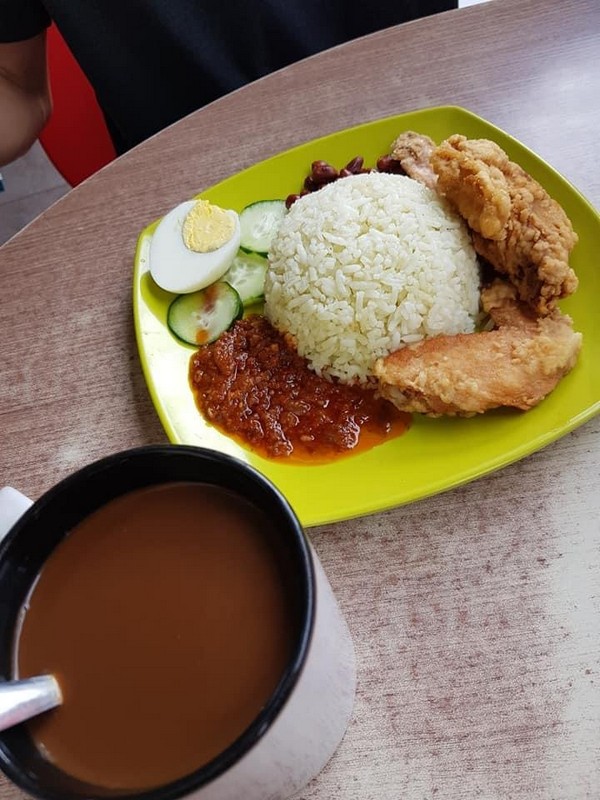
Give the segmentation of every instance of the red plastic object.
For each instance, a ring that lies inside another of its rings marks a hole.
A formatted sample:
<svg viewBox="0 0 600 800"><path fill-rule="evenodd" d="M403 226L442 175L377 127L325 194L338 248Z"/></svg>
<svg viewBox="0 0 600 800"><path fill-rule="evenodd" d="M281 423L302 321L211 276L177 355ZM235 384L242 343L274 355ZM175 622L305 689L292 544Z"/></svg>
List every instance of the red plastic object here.
<svg viewBox="0 0 600 800"><path fill-rule="evenodd" d="M51 162L71 186L77 185L116 157L116 153L94 91L58 30L53 24L49 29L47 41L49 74L53 100L53 112L49 121L42 131L39 138L43 148Z"/></svg>

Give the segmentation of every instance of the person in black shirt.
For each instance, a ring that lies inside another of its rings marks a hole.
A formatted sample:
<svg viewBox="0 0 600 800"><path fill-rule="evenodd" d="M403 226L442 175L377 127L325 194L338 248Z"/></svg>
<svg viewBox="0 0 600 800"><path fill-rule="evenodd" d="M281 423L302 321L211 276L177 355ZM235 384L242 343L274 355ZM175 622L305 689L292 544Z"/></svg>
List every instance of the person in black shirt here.
<svg viewBox="0 0 600 800"><path fill-rule="evenodd" d="M456 7L458 0L373 0L368 4L341 0L152 0L0 0L0 166L27 152L52 112L46 72L45 29L54 21L93 86L119 154L196 109L245 84L300 59L346 41L386 27Z"/></svg>

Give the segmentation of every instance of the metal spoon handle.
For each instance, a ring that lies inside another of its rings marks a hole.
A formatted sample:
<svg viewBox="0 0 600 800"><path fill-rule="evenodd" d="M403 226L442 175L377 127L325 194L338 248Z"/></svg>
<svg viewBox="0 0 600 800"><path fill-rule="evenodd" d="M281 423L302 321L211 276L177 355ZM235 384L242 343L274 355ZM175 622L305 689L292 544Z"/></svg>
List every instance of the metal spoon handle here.
<svg viewBox="0 0 600 800"><path fill-rule="evenodd" d="M59 685L53 676L47 675L22 680L8 681L0 684L0 732L54 707L62 703L62 696Z"/></svg>

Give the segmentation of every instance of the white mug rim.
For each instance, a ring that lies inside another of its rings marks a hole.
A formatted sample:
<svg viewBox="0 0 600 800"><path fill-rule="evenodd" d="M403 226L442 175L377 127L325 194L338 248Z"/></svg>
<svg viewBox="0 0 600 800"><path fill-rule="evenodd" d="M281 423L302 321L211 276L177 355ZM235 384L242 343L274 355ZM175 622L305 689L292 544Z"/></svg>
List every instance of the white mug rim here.
<svg viewBox="0 0 600 800"><path fill-rule="evenodd" d="M273 483L252 466L230 455L191 445L176 445L162 444L132 448L103 457L75 471L54 485L29 507L0 541L0 566L11 545L31 521L44 512L44 508L77 483L89 480L120 463L142 458L171 456L194 457L207 461L217 462L241 473L268 494L288 523L288 532L297 547L304 572L303 576L306 599L298 641L280 682L264 707L251 724L228 748L208 763L186 776L151 789L114 791L84 784L57 768L57 773L65 776L72 785L80 787L81 792L45 791L7 753L5 740L11 731L0 732L0 769L18 786L40 800L101 800L108 797L126 800L176 800L199 790L223 774L248 754L266 734L283 709L301 674L308 655L314 627L316 602L315 589L316 582L312 551L305 533L295 513L287 500ZM10 667L6 668L0 660L0 679L10 679ZM145 485L155 485L166 481L158 480ZM211 483L207 479L198 483Z"/></svg>

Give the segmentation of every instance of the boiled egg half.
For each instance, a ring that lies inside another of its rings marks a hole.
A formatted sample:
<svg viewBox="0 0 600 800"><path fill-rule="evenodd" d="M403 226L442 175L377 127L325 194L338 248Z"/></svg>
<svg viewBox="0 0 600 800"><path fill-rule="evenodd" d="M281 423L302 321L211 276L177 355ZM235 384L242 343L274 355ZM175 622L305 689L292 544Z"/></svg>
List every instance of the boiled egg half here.
<svg viewBox="0 0 600 800"><path fill-rule="evenodd" d="M232 210L225 210L205 200L192 200L181 203L165 215L158 224L151 239L149 253L149 263L151 276L160 287L170 292L181 294L193 292L204 288L218 280L227 271L238 251L240 243L240 226L238 214Z"/></svg>

